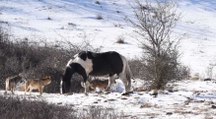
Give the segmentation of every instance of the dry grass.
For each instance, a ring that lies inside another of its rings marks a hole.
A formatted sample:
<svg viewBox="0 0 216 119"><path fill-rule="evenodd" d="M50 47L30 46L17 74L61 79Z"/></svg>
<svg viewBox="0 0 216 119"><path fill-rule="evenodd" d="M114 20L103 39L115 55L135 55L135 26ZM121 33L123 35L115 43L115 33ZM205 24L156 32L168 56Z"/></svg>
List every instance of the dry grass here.
<svg viewBox="0 0 216 119"><path fill-rule="evenodd" d="M25 99L22 100L17 97L4 97L0 96L0 111L1 119L71 119L75 117L76 116L73 116L71 112L74 112L74 110L69 108L55 105L46 103L45 101L29 101Z"/></svg>
<svg viewBox="0 0 216 119"><path fill-rule="evenodd" d="M80 112L79 109L73 109L73 107L67 106L60 106L53 104L48 104L47 102L43 101L30 101L26 99L21 99L18 97L6 97L0 96L0 111L1 119L103 119L119 119L123 118L123 114L121 113L119 114L115 113L114 109L110 108L106 108L95 106L91 106L87 107Z"/></svg>

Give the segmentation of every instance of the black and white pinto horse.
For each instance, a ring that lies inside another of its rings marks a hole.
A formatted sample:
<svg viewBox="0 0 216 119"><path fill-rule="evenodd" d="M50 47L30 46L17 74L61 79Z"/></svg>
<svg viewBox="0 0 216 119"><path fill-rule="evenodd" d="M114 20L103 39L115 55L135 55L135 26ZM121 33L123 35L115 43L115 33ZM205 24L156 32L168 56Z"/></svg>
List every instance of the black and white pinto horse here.
<svg viewBox="0 0 216 119"><path fill-rule="evenodd" d="M83 83L85 89L85 93L87 93L87 85L86 85L88 78L88 76L104 76L108 75L109 77L109 82L107 88L107 90L109 90L111 85L115 80L116 75L122 80L125 86L126 92L129 92L131 87L131 71L127 61L125 57L114 51L112 51L101 53L96 53L88 51L82 51L73 57L76 59L73 59L69 60L66 66L66 68L61 81L61 93L68 93L70 89L71 85L70 81L72 77L73 74L76 73L80 74L83 78L84 82Z"/></svg>

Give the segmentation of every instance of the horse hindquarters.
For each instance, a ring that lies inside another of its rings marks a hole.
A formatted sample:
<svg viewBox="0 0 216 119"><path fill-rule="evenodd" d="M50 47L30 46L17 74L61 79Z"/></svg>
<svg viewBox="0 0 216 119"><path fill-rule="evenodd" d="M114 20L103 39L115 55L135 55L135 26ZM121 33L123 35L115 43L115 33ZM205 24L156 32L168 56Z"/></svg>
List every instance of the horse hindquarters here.
<svg viewBox="0 0 216 119"><path fill-rule="evenodd" d="M123 82L124 83L126 92L129 92L131 88L131 78L132 74L128 63L125 57L123 56L121 56L124 66L123 65L123 70L119 75L120 78Z"/></svg>

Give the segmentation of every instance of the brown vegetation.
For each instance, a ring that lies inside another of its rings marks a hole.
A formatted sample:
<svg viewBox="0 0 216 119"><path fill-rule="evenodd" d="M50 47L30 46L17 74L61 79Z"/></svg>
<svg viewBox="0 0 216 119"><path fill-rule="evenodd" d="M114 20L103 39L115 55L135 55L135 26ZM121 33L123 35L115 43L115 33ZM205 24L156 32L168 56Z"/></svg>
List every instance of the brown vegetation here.
<svg viewBox="0 0 216 119"><path fill-rule="evenodd" d="M152 89L160 89L164 87L168 81L173 80L177 80L183 77L179 75L179 71L183 69L179 62L179 53L178 49L179 43L179 39L172 39L171 37L172 31L175 26L179 16L175 9L175 3L171 2L167 0L160 2L156 0L154 1L146 0L144 1L136 0L135 4L133 8L136 21L128 19L134 26L137 29L136 32L141 37L137 40L141 43L143 50L142 68L144 71L144 79L152 80Z"/></svg>

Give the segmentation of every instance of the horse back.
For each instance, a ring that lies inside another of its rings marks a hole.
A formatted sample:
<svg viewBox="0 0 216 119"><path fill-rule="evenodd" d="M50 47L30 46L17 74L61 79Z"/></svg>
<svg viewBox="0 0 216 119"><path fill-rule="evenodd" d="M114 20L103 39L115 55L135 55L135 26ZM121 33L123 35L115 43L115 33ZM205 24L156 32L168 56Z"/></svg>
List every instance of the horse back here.
<svg viewBox="0 0 216 119"><path fill-rule="evenodd" d="M108 75L106 74L112 75L121 73L123 68L123 62L120 54L114 51L109 51L111 52L97 53L92 53L91 57L89 58L92 58L93 66L93 71L89 74L96 75Z"/></svg>

